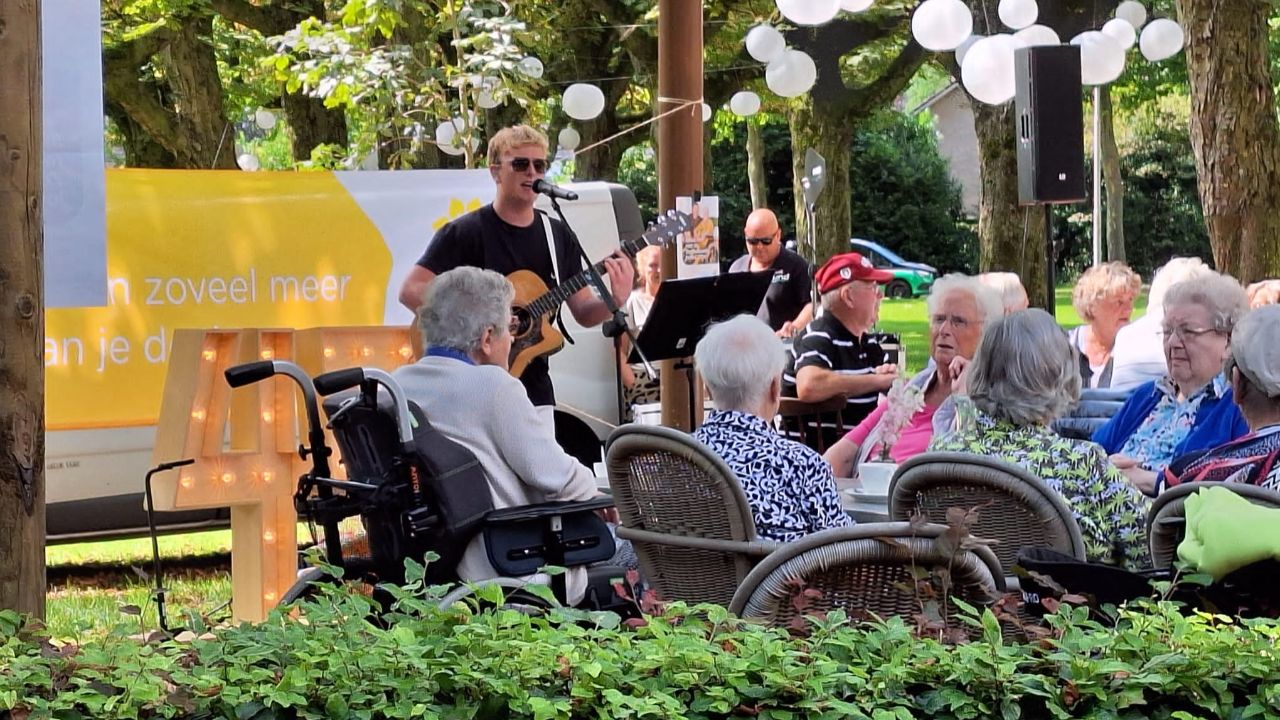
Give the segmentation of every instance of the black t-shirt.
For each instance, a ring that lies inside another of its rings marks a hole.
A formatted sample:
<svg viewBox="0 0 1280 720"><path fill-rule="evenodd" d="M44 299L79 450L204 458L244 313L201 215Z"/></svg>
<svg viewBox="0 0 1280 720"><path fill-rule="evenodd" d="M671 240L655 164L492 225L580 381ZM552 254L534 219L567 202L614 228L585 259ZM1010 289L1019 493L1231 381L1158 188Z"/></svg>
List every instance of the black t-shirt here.
<svg viewBox="0 0 1280 720"><path fill-rule="evenodd" d="M460 266L474 266L507 275L518 270L531 270L541 277L550 289L559 284L554 273L540 210L532 224L526 227L515 226L501 219L491 205L486 205L443 226L435 235L417 264L437 275ZM532 360L520 378L533 405L555 405L554 393L546 356ZM551 223L557 252L560 281L578 274L582 267L576 243L563 224L553 217Z"/></svg>
<svg viewBox="0 0 1280 720"><path fill-rule="evenodd" d="M832 314L825 314L810 323L794 341L788 355L788 362L783 375L782 396L796 398L796 375L801 368L813 366L849 375L871 374L876 367L885 364L885 353L876 334L868 332L856 338ZM849 427L865 418L874 408L878 400L878 391L866 394L848 397L844 420Z"/></svg>
<svg viewBox="0 0 1280 720"><path fill-rule="evenodd" d="M769 324L772 329L776 331L782 328L783 324L794 319L810 301L811 281L808 264L802 256L783 247L770 268L773 273L772 282L756 315ZM751 259L749 254L736 260L730 267L730 272L749 272Z"/></svg>

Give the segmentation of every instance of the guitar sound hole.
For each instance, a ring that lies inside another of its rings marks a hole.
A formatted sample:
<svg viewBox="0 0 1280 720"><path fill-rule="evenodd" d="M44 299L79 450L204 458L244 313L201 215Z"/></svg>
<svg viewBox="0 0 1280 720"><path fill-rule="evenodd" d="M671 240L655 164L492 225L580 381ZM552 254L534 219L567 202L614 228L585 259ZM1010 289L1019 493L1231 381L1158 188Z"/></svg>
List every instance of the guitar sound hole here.
<svg viewBox="0 0 1280 720"><path fill-rule="evenodd" d="M522 307L513 307L512 312L515 319L512 333L514 337L520 338L526 336L532 328L532 320L528 311Z"/></svg>

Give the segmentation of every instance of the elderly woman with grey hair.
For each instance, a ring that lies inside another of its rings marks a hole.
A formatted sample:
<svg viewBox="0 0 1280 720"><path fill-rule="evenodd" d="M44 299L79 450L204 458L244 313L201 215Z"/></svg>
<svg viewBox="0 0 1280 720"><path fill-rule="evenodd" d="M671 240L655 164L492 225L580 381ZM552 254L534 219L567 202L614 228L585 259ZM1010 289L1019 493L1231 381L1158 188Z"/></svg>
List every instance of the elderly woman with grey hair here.
<svg viewBox="0 0 1280 720"><path fill-rule="evenodd" d="M1222 371L1234 326L1248 310L1245 292L1235 279L1216 272L1172 285L1163 298L1162 343L1168 369L1166 376L1139 386L1113 418L1095 432L1092 438L1111 455L1111 460L1139 490L1151 495L1158 493L1160 480L1169 464L1180 455L1213 447L1248 433L1248 425L1233 400L1231 385Z"/></svg>
<svg viewBox="0 0 1280 720"><path fill-rule="evenodd" d="M421 360L392 372L410 399L417 403L434 428L472 452L484 468L495 509L559 500L586 500L598 494L593 473L562 450L556 442L553 427L537 412L520 381L507 372L511 343L513 287L505 277L493 271L464 266L439 274L427 289L417 315L426 350ZM487 557L484 540L479 535L470 542L457 568L463 580L481 580L498 576ZM580 567L567 571L568 600L576 604L586 587L586 570Z"/></svg>
<svg viewBox="0 0 1280 720"><path fill-rule="evenodd" d="M1166 471L1165 478L1168 485L1197 481L1221 481L1249 483L1280 491L1280 305L1266 305L1250 312L1236 327L1231 338L1229 355L1224 373L1231 383L1235 401L1248 422L1251 433L1209 450L1192 453L1179 458Z"/></svg>
<svg viewBox="0 0 1280 720"><path fill-rule="evenodd" d="M716 410L693 435L719 456L736 475L750 504L758 534L763 538L785 543L821 530L853 524L843 510L830 468L814 450L780 436L771 425L780 404L782 370L786 362L785 347L770 327L756 316L740 315L711 327L695 349L695 362Z"/></svg>
<svg viewBox="0 0 1280 720"><path fill-rule="evenodd" d="M888 448L889 459L900 463L925 450L934 433L949 429L954 413L951 400L954 381L973 356L986 323L1004 315L1001 300L996 292L973 277L960 274L948 274L939 279L932 287L927 300L931 364L909 381L908 385L919 390L921 405L910 417ZM826 451L824 457L838 476L851 476L858 461L880 451L885 441L884 420L893 399L884 397L872 413Z"/></svg>
<svg viewBox="0 0 1280 720"><path fill-rule="evenodd" d="M1024 467L1061 495L1077 520L1085 541L1087 559L1139 568L1148 564L1145 533L1146 501L1108 461L1101 448L1092 443L1060 437L1048 425L1077 401L1082 385L1076 361L1066 337L1052 317L1040 309L1016 312L989 323L963 379L968 396L957 396L957 431L934 439L929 450L959 451L1001 459Z"/></svg>

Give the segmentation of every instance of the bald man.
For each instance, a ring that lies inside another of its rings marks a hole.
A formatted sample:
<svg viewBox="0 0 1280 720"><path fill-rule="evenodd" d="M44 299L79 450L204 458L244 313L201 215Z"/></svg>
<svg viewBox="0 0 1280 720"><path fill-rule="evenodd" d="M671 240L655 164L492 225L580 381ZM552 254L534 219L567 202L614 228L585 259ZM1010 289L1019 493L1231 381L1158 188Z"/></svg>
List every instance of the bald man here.
<svg viewBox="0 0 1280 720"><path fill-rule="evenodd" d="M757 313L780 337L788 338L800 331L812 319L813 311L810 294L812 281L808 263L798 254L782 247L782 232L776 215L768 209L757 209L748 216L744 230L748 253L734 262L729 272L772 272L772 283Z"/></svg>

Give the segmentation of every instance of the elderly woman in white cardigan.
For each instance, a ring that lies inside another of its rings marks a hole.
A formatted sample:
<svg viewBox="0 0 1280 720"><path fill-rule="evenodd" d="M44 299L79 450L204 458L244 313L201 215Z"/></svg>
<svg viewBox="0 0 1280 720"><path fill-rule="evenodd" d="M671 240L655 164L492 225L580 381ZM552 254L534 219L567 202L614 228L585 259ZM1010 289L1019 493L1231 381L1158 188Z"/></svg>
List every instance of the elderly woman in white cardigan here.
<svg viewBox="0 0 1280 720"><path fill-rule="evenodd" d="M495 509L559 500L586 500L598 494L593 473L561 449L554 438L554 429L532 405L521 383L507 372L511 343L512 303L514 291L509 281L497 272L470 267L460 267L440 274L427 290L417 316L425 346L424 356L416 363L397 369L393 374L411 400L418 404L435 429L472 451L485 470ZM457 569L463 580L482 580L498 576L486 557L483 537L477 536L468 546ZM567 586L569 602L577 603L585 592L586 572L581 567L568 571Z"/></svg>

